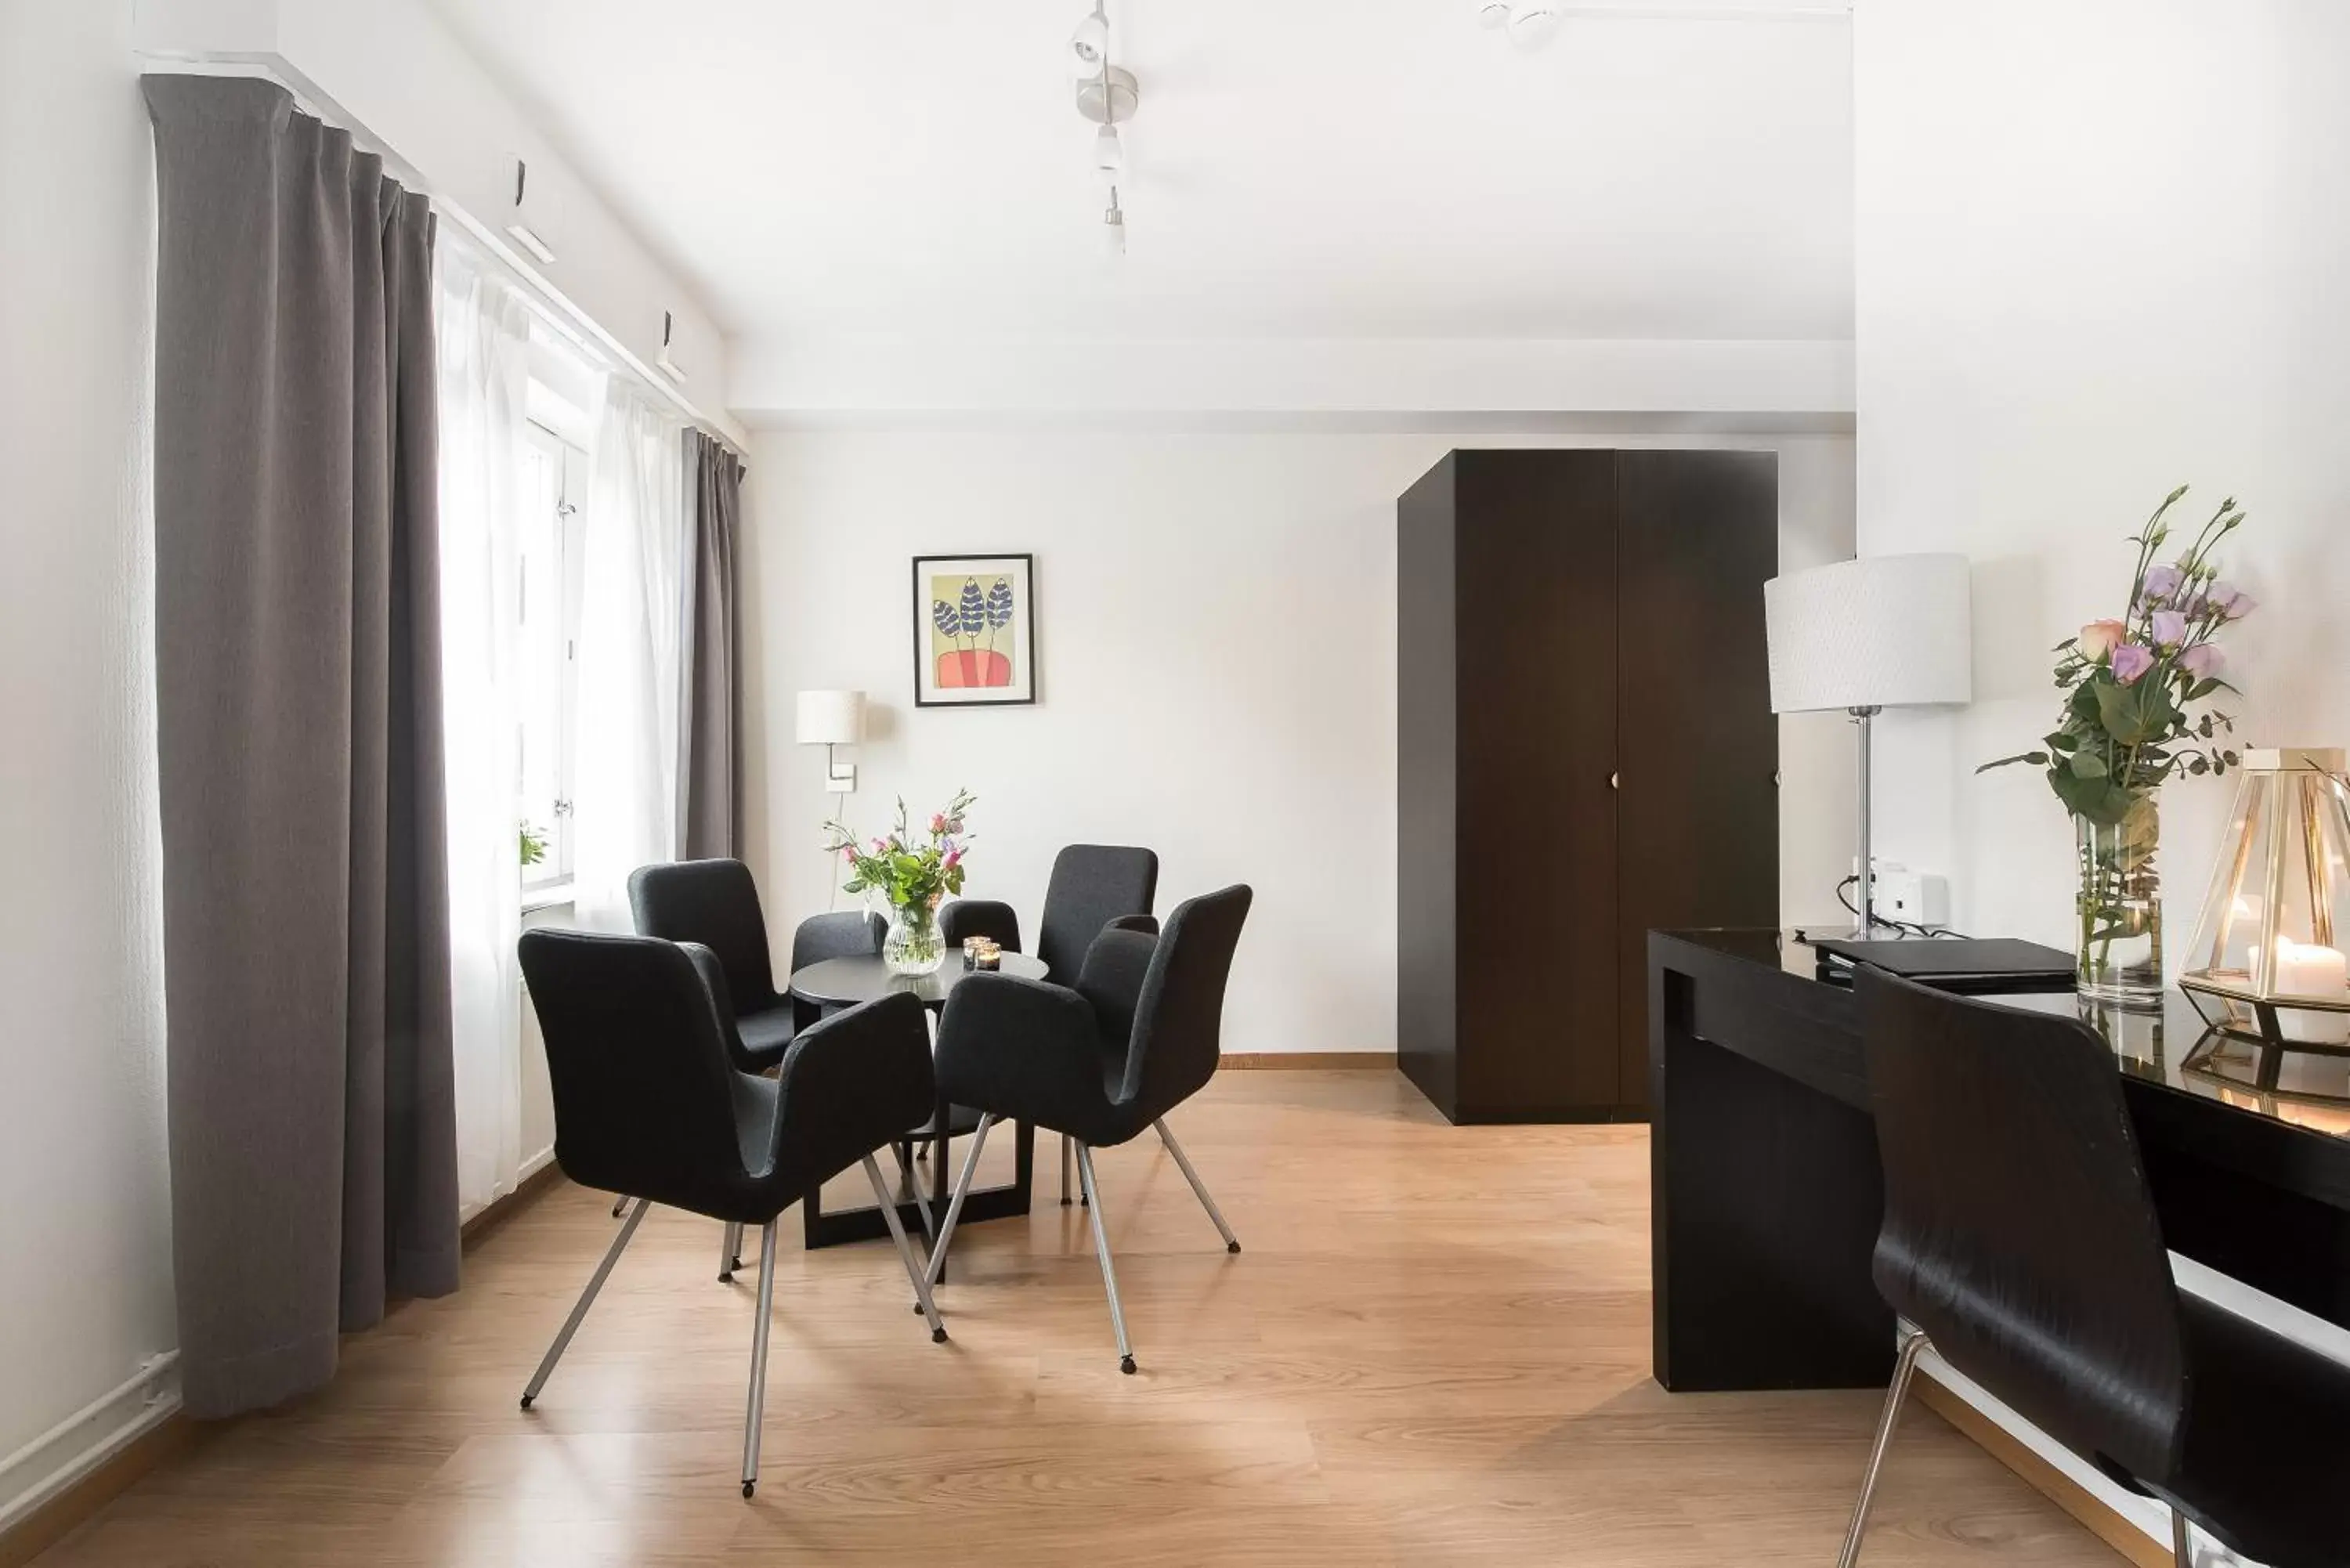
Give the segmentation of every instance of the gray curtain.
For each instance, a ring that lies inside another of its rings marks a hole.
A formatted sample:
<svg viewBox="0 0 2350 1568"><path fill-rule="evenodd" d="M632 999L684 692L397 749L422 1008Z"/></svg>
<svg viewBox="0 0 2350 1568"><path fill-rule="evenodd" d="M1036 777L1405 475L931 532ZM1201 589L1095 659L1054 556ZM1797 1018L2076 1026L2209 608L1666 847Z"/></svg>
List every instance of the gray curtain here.
<svg viewBox="0 0 2350 1568"><path fill-rule="evenodd" d="M338 131L296 112L284 89L252 78L150 76L143 80L156 139L159 196L155 447L156 606L169 1116L174 1262L185 1404L207 1417L279 1402L332 1376L338 1334L375 1324L390 1296L445 1294L459 1280L442 784L430 208Z"/></svg>
<svg viewBox="0 0 2350 1568"><path fill-rule="evenodd" d="M691 611L687 635L689 669L686 697L684 779L685 820L684 854L690 858L738 856L742 843L743 770L741 749L736 562L743 464L734 453L700 431L688 430L684 438L692 515Z"/></svg>

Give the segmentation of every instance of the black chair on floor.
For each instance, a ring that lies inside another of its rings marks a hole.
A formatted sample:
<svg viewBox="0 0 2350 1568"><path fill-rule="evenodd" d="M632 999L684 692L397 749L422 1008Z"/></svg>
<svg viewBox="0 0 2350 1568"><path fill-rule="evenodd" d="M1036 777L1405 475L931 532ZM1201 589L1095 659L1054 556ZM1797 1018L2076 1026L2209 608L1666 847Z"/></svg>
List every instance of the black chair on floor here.
<svg viewBox="0 0 2350 1568"><path fill-rule="evenodd" d="M738 1071L754 1074L770 1071L779 1063L797 1033L818 1021L819 1008L775 990L766 928L754 879L743 861L717 858L650 865L632 872L627 887L638 934L704 947L716 957L722 979L714 987L730 1054ZM791 971L828 959L878 953L887 930L879 915L863 911L843 911L807 918L794 929ZM723 1245L719 1280L728 1283L741 1265L741 1227L729 1225ZM900 1139L898 1157L904 1174L908 1155ZM627 1201L622 1197L612 1210L617 1218Z"/></svg>
<svg viewBox="0 0 2350 1568"><path fill-rule="evenodd" d="M728 1044L738 1067L744 1072L764 1072L778 1064L796 1032L816 1021L818 1010L775 990L767 931L755 883L746 865L736 859L706 859L645 866L629 875L628 888L634 923L639 935L700 944L717 955L734 1033ZM803 919L794 933L790 968L795 971L827 959L879 952L886 928L879 916L866 911L846 911Z"/></svg>
<svg viewBox="0 0 2350 1568"><path fill-rule="evenodd" d="M1875 1254L1874 1279L1902 1321L1898 1359L1840 1563L1856 1562L1877 1481L1918 1357L1927 1347L2120 1485L2170 1505L2177 1563L2190 1563L2191 1521L2237 1554L2279 1568L2350 1563L2350 1516L2331 1490L2350 1469L2350 1369L2176 1286L2110 1050L2079 1021L1956 997L1864 968L1856 981L1886 1183L1886 1214Z"/></svg>
<svg viewBox="0 0 2350 1568"><path fill-rule="evenodd" d="M871 1156L910 1121L928 1116L934 1087L924 1009L911 995L894 995L825 1019L796 1034L775 1078L742 1072L731 1062L713 992L719 965L711 953L653 939L534 929L520 938L519 961L546 1044L556 1123L556 1161L572 1181L633 1196L634 1206L520 1398L530 1408L652 1202L764 1231L741 1486L749 1498L756 1481L774 1282L775 1218L806 1192L849 1167L862 1163L936 1341L946 1339L922 1271Z"/></svg>
<svg viewBox="0 0 2350 1568"><path fill-rule="evenodd" d="M1036 957L1046 964L1048 982L1074 988L1094 938L1115 924L1122 929L1157 931L1152 914L1159 863L1154 851L1138 846L1071 845L1055 857L1046 892ZM958 899L941 911L941 930L951 950L972 935L987 936L1010 951L1022 951L1018 914L1009 904L994 900ZM1066 1136L1061 1144L1061 1203L1070 1203L1071 1142Z"/></svg>
<svg viewBox="0 0 2350 1568"><path fill-rule="evenodd" d="M1124 1373L1137 1370L1118 1291L1093 1160L1094 1149L1117 1147L1154 1127L1232 1253L1241 1246L1163 1118L1208 1083L1219 1064L1222 1008L1230 966L1253 895L1244 885L1183 902L1169 918L1163 934L1109 928L1095 937L1072 989L997 974L967 977L950 996L939 1029L936 1066L941 1095L983 1113L931 1259L927 1277L937 1280L991 1125L1007 1118L1030 1121L1073 1139Z"/></svg>

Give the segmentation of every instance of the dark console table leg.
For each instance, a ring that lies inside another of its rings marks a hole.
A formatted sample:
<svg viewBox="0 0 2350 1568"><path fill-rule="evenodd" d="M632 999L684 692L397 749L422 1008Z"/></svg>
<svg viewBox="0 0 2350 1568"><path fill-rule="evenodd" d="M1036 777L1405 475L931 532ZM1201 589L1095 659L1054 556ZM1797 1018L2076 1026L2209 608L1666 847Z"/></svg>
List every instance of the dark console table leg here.
<svg viewBox="0 0 2350 1568"><path fill-rule="evenodd" d="M1870 1116L1697 1035L1692 977L1652 964L1650 976L1653 1341L1653 1374L1670 1391L1886 1386L1895 1355L1893 1316L1877 1294L1868 1271L1882 1210L1882 1181Z"/></svg>

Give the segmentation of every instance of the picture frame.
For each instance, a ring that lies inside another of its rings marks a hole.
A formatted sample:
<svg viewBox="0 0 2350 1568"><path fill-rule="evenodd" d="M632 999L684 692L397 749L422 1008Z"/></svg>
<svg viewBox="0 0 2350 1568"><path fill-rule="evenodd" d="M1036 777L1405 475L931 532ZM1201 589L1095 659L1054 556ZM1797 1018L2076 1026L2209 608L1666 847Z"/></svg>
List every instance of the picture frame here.
<svg viewBox="0 0 2350 1568"><path fill-rule="evenodd" d="M912 558L912 625L916 707L1024 706L1036 701L1035 581L1033 555L1001 553L985 555L918 556Z"/></svg>

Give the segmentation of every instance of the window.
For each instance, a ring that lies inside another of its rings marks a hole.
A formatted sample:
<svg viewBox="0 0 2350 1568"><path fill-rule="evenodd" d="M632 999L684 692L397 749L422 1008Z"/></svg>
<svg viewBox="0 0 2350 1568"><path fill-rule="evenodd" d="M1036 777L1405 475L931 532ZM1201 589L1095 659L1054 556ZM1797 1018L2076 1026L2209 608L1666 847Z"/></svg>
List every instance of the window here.
<svg viewBox="0 0 2350 1568"><path fill-rule="evenodd" d="M576 763L577 670L588 472L588 454L535 418L528 427L516 494L522 513L516 526L518 619L516 655L519 725L517 813L522 831L522 888L525 896L542 893L570 878L573 863L571 826Z"/></svg>

